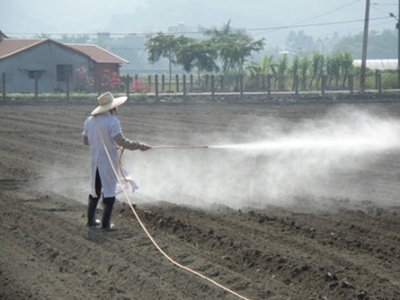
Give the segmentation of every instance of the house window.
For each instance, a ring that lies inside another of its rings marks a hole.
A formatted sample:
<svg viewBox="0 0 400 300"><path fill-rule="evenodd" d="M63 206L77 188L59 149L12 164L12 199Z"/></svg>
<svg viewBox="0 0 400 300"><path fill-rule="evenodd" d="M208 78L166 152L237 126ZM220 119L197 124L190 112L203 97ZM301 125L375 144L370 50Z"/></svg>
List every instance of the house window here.
<svg viewBox="0 0 400 300"><path fill-rule="evenodd" d="M72 72L72 65L68 65L64 64L66 65L57 65L57 82L65 82L68 75L69 80L72 80L73 73Z"/></svg>

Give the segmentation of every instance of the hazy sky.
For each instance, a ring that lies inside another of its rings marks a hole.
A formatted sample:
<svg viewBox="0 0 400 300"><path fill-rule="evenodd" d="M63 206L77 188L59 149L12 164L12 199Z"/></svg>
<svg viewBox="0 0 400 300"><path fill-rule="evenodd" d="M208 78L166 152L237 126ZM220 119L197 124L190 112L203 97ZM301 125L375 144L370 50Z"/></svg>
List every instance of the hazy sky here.
<svg viewBox="0 0 400 300"><path fill-rule="evenodd" d="M256 38L265 37L269 45L282 45L286 39L288 32L292 30L297 31L301 30L315 38L331 37L336 32L340 35L355 34L363 31L366 0L282 0L278 1L264 0L172 0L168 1L154 0L57 0L0 0L0 29L6 34L13 37L30 37L36 34L43 33L52 34L53 38L60 34L94 34L101 31L107 31L112 34L135 33L145 33L161 31L166 32L169 26L175 26L180 22L184 22L186 26L219 27L230 19L232 27L239 27L247 29ZM388 17L390 12L398 15L398 0L388 0L382 1L376 0L371 2L370 17L370 30L395 29L396 19Z"/></svg>

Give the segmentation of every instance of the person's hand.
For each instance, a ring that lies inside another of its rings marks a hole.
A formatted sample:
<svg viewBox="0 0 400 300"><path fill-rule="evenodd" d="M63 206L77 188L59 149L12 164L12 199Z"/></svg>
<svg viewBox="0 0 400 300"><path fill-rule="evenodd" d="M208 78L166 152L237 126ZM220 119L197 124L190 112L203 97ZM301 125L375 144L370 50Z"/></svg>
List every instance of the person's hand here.
<svg viewBox="0 0 400 300"><path fill-rule="evenodd" d="M152 148L152 147L144 143L141 143L140 147L139 148L140 151L146 151Z"/></svg>

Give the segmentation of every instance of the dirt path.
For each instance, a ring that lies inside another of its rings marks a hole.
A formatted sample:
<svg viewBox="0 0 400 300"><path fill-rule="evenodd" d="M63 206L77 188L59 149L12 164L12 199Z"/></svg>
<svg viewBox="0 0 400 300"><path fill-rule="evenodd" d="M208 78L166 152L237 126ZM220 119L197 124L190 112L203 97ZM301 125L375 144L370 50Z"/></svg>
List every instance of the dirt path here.
<svg viewBox="0 0 400 300"><path fill-rule="evenodd" d="M276 181L276 186L284 188L280 196L273 199L262 195L265 165L272 169L271 157L260 158L256 154L240 161L238 153L218 152L211 149L188 152L154 150L150 153L126 153L125 159L141 189L131 197L143 222L162 249L178 262L203 274L249 299L400 299L400 257L399 150L367 154L362 160L356 156L341 161L347 166L339 166L333 160L329 177L321 173L312 181L319 189L294 182L296 166L302 166L300 160L289 165L290 174ZM1 246L0 267L0 299L239 299L207 281L173 265L160 254L145 234L124 199L120 199L113 214L113 221L119 229L114 232L86 228L87 168L88 151L81 143L80 135L84 119L95 105L49 105L31 106L0 105L0 236ZM304 122L317 119L335 108L325 104L284 106L242 105L221 105L131 106L127 104L121 110L119 118L126 136L155 145L213 145L229 142L250 142L264 125L279 127L280 132L286 132ZM400 104L369 104L361 108L385 119L400 117ZM288 193L291 186L298 194ZM305 169L298 173L306 178Z"/></svg>

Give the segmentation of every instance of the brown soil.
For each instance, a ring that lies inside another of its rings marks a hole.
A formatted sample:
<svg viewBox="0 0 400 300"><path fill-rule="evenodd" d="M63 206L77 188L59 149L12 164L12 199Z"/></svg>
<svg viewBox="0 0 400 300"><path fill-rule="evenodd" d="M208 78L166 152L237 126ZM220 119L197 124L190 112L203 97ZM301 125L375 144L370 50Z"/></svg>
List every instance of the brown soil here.
<svg viewBox="0 0 400 300"><path fill-rule="evenodd" d="M264 158L255 155L239 161L237 153L215 149L160 150L144 152L127 152L124 160L136 162L126 165L141 188L131 197L144 224L162 249L176 261L199 272L249 299L400 299L400 258L399 151L369 154L368 163L350 164L360 158L344 159L346 166L337 165L333 176L323 182L313 181L319 189L304 185L296 185L298 193L283 193L273 199L267 194L249 194L250 184L263 185L257 177L272 157ZM189 272L175 266L160 253L147 237L122 196L115 208L112 219L119 230L110 232L86 228L86 200L88 192L88 149L81 143L82 122L96 105L48 105L2 105L0 123L0 238L1 242L0 269L0 299L238 299L238 297ZM327 104L293 105L132 105L126 104L120 111L121 124L126 136L155 145L210 145L222 142L252 142L247 133L255 133L272 119L279 124L281 132L289 131L303 122L321 118L336 106ZM345 109L362 109L386 118L400 118L400 104L359 104ZM218 178L211 174L221 168L216 176L225 176L219 185L219 193L210 192ZM243 180L229 191L225 191L242 171ZM253 165L257 171L252 174L240 164ZM284 189L285 178L278 178L277 184ZM237 160L231 163L230 155ZM174 173L185 174L183 178Z"/></svg>

